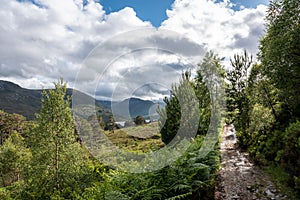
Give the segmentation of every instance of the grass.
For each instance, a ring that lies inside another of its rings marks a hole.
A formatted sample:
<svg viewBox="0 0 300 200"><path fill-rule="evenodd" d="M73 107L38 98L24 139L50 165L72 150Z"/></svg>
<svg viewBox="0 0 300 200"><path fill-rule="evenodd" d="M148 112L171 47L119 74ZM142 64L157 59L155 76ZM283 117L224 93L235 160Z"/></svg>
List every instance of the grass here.
<svg viewBox="0 0 300 200"><path fill-rule="evenodd" d="M155 122L145 125L128 127L112 131L106 131L104 132L111 142L124 149L124 150L133 151L144 153L157 150L164 146L164 144L161 140L161 136L159 132L158 123Z"/></svg>

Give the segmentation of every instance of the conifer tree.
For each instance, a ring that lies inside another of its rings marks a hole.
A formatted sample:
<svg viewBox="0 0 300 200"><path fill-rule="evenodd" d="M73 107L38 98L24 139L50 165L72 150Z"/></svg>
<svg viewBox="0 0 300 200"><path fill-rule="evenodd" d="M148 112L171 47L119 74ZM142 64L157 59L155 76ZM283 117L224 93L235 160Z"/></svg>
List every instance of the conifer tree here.
<svg viewBox="0 0 300 200"><path fill-rule="evenodd" d="M58 192L58 193L67 188L73 188L72 191L79 184L76 180L78 173L83 173L78 171L82 162L82 151L74 133L74 122L70 106L70 98L66 96L66 83L64 83L62 79L53 85L55 85L55 90L43 91L42 104L40 112L36 115L37 125L30 137L30 143L32 151L32 170L30 174L29 181L30 188L38 198L46 198L54 192Z"/></svg>
<svg viewBox="0 0 300 200"><path fill-rule="evenodd" d="M228 83L226 91L227 93L227 107L228 111L227 122L230 123L234 123L235 127L236 127L237 131L244 134L249 126L249 98L247 95L246 90L248 83L248 75L250 68L252 65L252 55L249 56L246 50L244 50L243 54L239 55L240 54L235 54L233 59L230 60L231 62L232 69L226 72L226 77L229 83Z"/></svg>
<svg viewBox="0 0 300 200"><path fill-rule="evenodd" d="M172 140L177 141L184 138L189 139L195 136L194 132L197 132L197 128L199 123L199 114L198 110L199 104L192 84L191 77L191 73L187 71L188 72L182 73L182 77L178 85L173 85L170 97L163 100L166 104L165 109L160 109L158 112L160 116L159 124L161 130L162 140L165 144L169 144Z"/></svg>

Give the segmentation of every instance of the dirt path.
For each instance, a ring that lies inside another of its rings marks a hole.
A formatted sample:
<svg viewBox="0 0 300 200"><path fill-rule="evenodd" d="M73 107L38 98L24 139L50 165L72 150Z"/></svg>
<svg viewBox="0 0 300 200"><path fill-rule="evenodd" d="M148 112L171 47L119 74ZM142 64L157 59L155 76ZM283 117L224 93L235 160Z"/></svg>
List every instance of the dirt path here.
<svg viewBox="0 0 300 200"><path fill-rule="evenodd" d="M278 199L289 199L285 196L280 194L270 179L270 177L259 168L251 163L248 158L248 154L246 152L242 152L236 145L236 139L234 131L228 130L224 131L222 138L221 149L222 161L218 179L220 179L216 188L215 197L216 200L252 200L257 199L261 200Z"/></svg>

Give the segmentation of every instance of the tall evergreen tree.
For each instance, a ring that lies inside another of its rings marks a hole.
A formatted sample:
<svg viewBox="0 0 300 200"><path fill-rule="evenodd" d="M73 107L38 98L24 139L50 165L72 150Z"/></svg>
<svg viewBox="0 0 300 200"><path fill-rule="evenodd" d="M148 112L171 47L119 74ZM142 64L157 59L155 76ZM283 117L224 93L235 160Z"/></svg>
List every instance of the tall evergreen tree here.
<svg viewBox="0 0 300 200"><path fill-rule="evenodd" d="M248 75L250 68L252 65L252 56L249 56L246 50L244 50L243 54L239 55L240 54L235 54L231 62L232 69L231 69L226 72L226 78L228 81L227 90L226 88L227 98L227 123L234 123L235 126L238 132L238 136L243 135L247 135L246 131L249 126L249 113L248 115L249 107L249 99L247 95L246 90L248 83ZM244 143L242 138L240 142Z"/></svg>
<svg viewBox="0 0 300 200"><path fill-rule="evenodd" d="M42 104L40 112L36 115L37 125L30 137L30 142L33 158L31 163L32 167L29 179L30 188L33 192L36 198L49 198L49 195L56 191L58 193L67 188L72 188L73 191L79 183L75 181L79 175L77 173L82 163L82 151L79 144L76 141L76 137L74 133L74 122L70 106L70 98L66 96L66 83L63 83L63 80L59 80L55 85L55 90L43 91Z"/></svg>
<svg viewBox="0 0 300 200"><path fill-rule="evenodd" d="M279 98L281 102L282 108L280 115L281 119L280 124L287 124L289 123L287 119L295 120L296 118L300 119L300 101L299 103L300 95L300 4L299 0L281 0L283 1L273 0L270 4L267 14L267 26L266 35L261 39L259 57L262 64L262 68L263 72L275 87L279 89Z"/></svg>
<svg viewBox="0 0 300 200"><path fill-rule="evenodd" d="M222 117L222 109L224 93L222 91L224 84L224 69L221 63L221 59L210 50L205 56L202 62L198 66L196 77L192 81L191 76L191 72L188 71L182 74L182 77L178 85L173 85L170 98L165 98L166 108L159 111L160 117L159 123L161 128L162 139L164 143L168 144L173 139L178 132L180 136L180 130L184 130L186 136L190 138L195 136L194 131L198 134L202 135L206 135L211 124L214 126L211 132L216 133L215 129L217 129L220 124L219 121Z"/></svg>
<svg viewBox="0 0 300 200"><path fill-rule="evenodd" d="M195 80L195 91L197 95L199 102L200 121L198 133L203 135L207 133L210 125L217 126L213 128L215 128L219 125L219 121L225 113L223 108L224 106L224 84L225 72L224 68L221 63L223 61L218 56L218 55L211 51L208 51L202 61L198 66L197 74Z"/></svg>
<svg viewBox="0 0 300 200"><path fill-rule="evenodd" d="M184 139L182 138L190 139L195 136L199 122L199 113L198 109L199 105L192 83L191 78L191 72L187 71L183 73L180 81L178 85L174 84L172 88L171 94L169 98L165 98L164 101L166 104L166 108L158 110L160 116L159 125L161 130L162 140L165 144L169 144L173 140L174 143L178 142L178 139Z"/></svg>

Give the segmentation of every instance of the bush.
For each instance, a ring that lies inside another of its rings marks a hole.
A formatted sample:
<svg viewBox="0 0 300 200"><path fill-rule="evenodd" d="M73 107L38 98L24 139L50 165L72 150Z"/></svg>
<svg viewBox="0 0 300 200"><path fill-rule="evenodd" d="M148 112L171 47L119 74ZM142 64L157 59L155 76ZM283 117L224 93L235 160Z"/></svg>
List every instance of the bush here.
<svg viewBox="0 0 300 200"><path fill-rule="evenodd" d="M134 120L135 124L137 125L141 125L145 124L145 120L143 116L137 116Z"/></svg>
<svg viewBox="0 0 300 200"><path fill-rule="evenodd" d="M285 129L283 141L284 141L284 147L281 154L280 163L287 173L291 175L292 182L291 186L298 190L299 195L300 193L300 180L299 182L300 174L300 125L300 121L296 121L298 122L292 123Z"/></svg>

